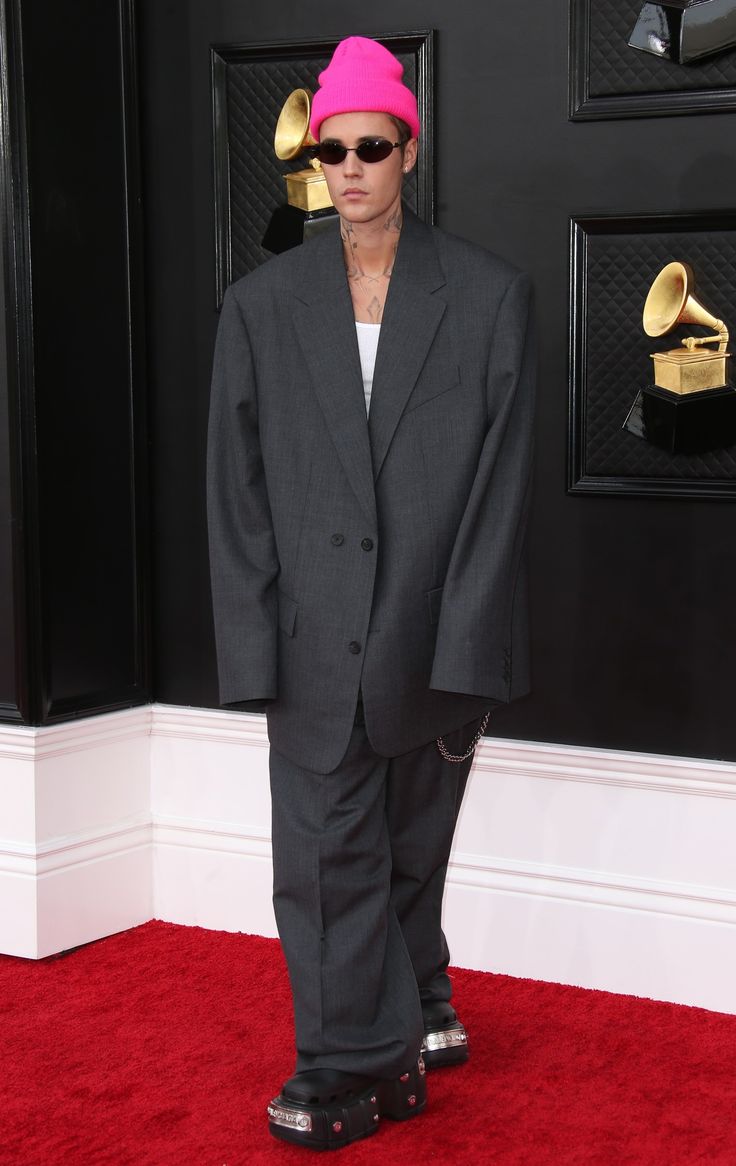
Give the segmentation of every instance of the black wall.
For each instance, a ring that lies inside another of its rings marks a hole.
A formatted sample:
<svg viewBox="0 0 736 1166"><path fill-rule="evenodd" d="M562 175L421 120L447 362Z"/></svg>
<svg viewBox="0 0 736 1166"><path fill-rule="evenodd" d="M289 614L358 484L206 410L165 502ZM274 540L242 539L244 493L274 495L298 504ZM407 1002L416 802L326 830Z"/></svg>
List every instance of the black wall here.
<svg viewBox="0 0 736 1166"><path fill-rule="evenodd" d="M5 325L5 310L4 279L0 277L0 352L3 356L0 372L0 596L5 596L5 602L0 604L0 709L11 711L17 708L15 665L15 627L16 619L13 580L13 537L11 495L10 431L9 408L7 350L7 331ZM4 254L2 258L3 274L7 265Z"/></svg>
<svg viewBox="0 0 736 1166"><path fill-rule="evenodd" d="M18 518L22 511L18 421L19 385L25 374L27 362L21 358L22 339L29 339L29 297L27 293L24 198L23 192L24 156L23 103L12 100L23 85L17 48L19 37L15 7L0 0L0 421L0 720L21 721L27 705L27 687L20 658L19 645L25 641L24 599L22 584L23 558Z"/></svg>
<svg viewBox="0 0 736 1166"><path fill-rule="evenodd" d="M143 352L137 140L132 10L128 0L78 0L71 6L47 0L9 0L1 6L3 82L8 84L2 124L5 300L3 366L9 391L0 395L0 696L5 718L43 723L147 700L147 581L145 540L146 493L142 380Z"/></svg>
<svg viewBox="0 0 736 1166"><path fill-rule="evenodd" d="M154 612L155 694L159 700L206 705L217 703L205 540L203 472L209 372L215 326L209 44L393 32L432 27L437 30L436 95L437 224L500 252L534 275L541 332L537 482L532 541L535 692L496 716L492 728L501 736L678 754L736 758L736 720L730 711L734 643L734 510L731 501L569 496L566 491L569 216L573 213L659 213L729 207L734 187L734 115L710 115L572 124L567 119L567 13L565 4L534 1L447 4L444 0L377 0L367 7L338 0L243 5L242 0L147 0L140 10L147 239L155 570Z"/></svg>

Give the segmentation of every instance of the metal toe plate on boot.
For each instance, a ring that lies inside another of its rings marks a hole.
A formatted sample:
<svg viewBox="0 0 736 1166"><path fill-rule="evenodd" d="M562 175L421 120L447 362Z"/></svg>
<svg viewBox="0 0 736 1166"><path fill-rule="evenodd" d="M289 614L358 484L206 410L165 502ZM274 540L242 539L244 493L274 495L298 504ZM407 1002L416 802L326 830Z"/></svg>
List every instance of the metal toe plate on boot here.
<svg viewBox="0 0 736 1166"><path fill-rule="evenodd" d="M422 1055L428 1069L438 1068L463 1063L468 1059L469 1054L466 1031L463 1025L458 1022L445 1028L431 1030L425 1033L424 1041L422 1047Z"/></svg>
<svg viewBox="0 0 736 1166"><path fill-rule="evenodd" d="M280 1127L305 1133L311 1133L313 1126L311 1114L306 1111L294 1109L287 1109L273 1102L266 1108L271 1123Z"/></svg>
<svg viewBox="0 0 736 1166"><path fill-rule="evenodd" d="M422 1052L431 1051L460 1046L466 1046L467 1042L467 1036L464 1028L445 1031L440 1030L426 1033Z"/></svg>

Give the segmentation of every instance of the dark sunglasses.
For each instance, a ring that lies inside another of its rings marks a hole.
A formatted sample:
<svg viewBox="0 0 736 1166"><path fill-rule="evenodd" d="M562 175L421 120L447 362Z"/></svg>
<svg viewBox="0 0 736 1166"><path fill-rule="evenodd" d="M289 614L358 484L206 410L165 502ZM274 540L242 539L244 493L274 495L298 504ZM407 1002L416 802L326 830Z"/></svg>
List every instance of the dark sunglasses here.
<svg viewBox="0 0 736 1166"><path fill-rule="evenodd" d="M393 150L401 146L401 142L392 143L384 138L374 138L362 141L357 147L346 147L340 143L327 141L316 145L312 149L313 157L317 158L322 164L333 165L343 163L349 151L354 151L358 159L364 163L377 163L389 157Z"/></svg>

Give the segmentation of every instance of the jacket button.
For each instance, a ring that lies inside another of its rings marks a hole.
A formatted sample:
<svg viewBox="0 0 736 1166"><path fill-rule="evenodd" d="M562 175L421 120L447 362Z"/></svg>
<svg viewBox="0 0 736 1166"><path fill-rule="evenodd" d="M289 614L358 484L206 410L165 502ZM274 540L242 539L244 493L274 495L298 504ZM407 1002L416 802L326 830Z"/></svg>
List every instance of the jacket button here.
<svg viewBox="0 0 736 1166"><path fill-rule="evenodd" d="M367 552L373 549L374 544L372 538L367 537L361 540L361 545L362 549Z"/></svg>
<svg viewBox="0 0 736 1166"><path fill-rule="evenodd" d="M348 646L349 651L353 654L359 654L361 651L361 644L356 641L351 641Z"/></svg>
<svg viewBox="0 0 736 1166"><path fill-rule="evenodd" d="M331 543L335 546L339 546L343 544L344 540L344 535L340 533L334 533L331 537Z"/></svg>

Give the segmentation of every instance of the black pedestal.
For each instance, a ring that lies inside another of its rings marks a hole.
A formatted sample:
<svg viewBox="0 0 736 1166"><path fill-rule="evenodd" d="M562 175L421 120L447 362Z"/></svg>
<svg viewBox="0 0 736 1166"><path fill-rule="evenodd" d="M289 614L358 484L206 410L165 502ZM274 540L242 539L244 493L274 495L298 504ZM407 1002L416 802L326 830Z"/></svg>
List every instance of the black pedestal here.
<svg viewBox="0 0 736 1166"><path fill-rule="evenodd" d="M337 219L338 215L334 208L330 207L310 212L287 204L277 208L274 212L262 240L262 246L273 253L278 254L299 245Z"/></svg>
<svg viewBox="0 0 736 1166"><path fill-rule="evenodd" d="M681 64L691 63L729 49L736 44L736 0L680 0L670 3L665 1L644 4L628 43L632 47Z"/></svg>
<svg viewBox="0 0 736 1166"><path fill-rule="evenodd" d="M639 392L623 426L629 432L673 453L701 453L730 446L736 442L736 390L730 386L684 395L675 394L651 384Z"/></svg>

